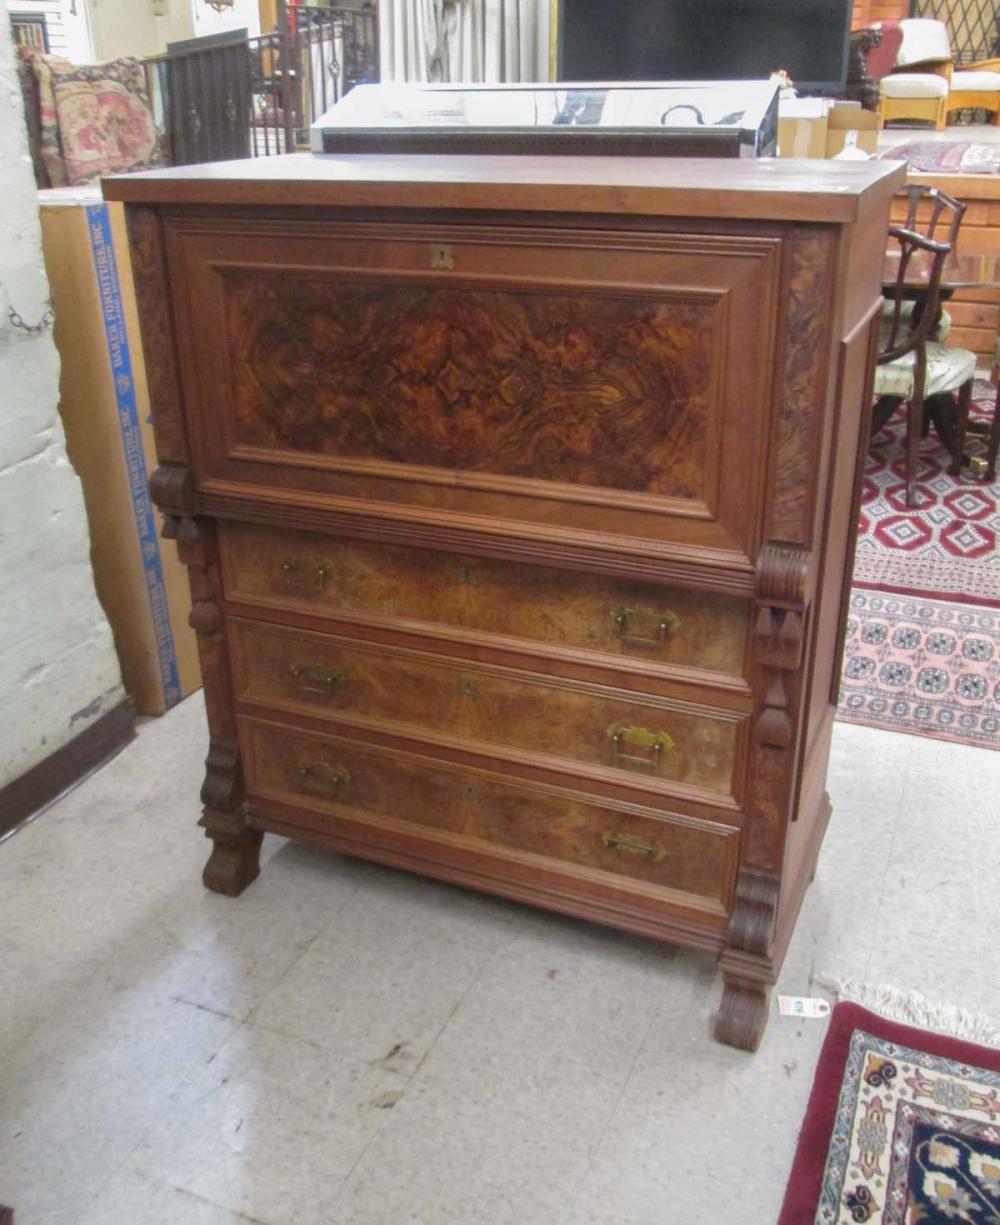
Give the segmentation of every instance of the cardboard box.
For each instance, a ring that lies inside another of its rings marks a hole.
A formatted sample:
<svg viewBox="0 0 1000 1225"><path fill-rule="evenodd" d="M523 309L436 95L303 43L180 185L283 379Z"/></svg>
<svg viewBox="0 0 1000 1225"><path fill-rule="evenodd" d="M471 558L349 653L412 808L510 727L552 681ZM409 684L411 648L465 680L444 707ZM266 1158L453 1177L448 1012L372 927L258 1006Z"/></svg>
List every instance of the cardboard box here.
<svg viewBox="0 0 1000 1225"><path fill-rule="evenodd" d="M857 147L870 156L874 156L877 150L878 132L878 117L876 113L862 109L859 104L836 103L828 114L825 157L834 157L844 149L850 132L855 132L855 140Z"/></svg>
<svg viewBox="0 0 1000 1225"><path fill-rule="evenodd" d="M201 685L195 634L187 624L191 603L185 567L179 563L174 542L160 539L161 517L148 496L148 474L156 464L148 395L122 205L104 203L97 188L66 188L40 192L43 247L55 314L54 338L61 357L60 406L69 457L81 479L89 523L95 586L113 630L125 684L140 714L161 714Z"/></svg>
<svg viewBox="0 0 1000 1225"><path fill-rule="evenodd" d="M823 158L825 154L827 129L827 114L831 106L830 100L822 98L801 98L782 96L779 100L778 148L780 157Z"/></svg>
<svg viewBox="0 0 1000 1225"><path fill-rule="evenodd" d="M826 156L827 131L827 116L813 117L779 117L778 130L779 157L814 158L822 158Z"/></svg>

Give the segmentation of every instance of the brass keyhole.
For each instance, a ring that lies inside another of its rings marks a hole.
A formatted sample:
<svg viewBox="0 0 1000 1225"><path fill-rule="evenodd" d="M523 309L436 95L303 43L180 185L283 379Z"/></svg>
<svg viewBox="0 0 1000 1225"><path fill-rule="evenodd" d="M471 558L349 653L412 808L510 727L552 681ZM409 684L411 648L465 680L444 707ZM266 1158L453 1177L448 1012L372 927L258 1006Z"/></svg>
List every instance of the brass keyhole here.
<svg viewBox="0 0 1000 1225"><path fill-rule="evenodd" d="M431 250L430 265L433 270L451 270L454 266L453 246L447 243L432 244Z"/></svg>
<svg viewBox="0 0 1000 1225"><path fill-rule="evenodd" d="M465 697L472 697L476 696L476 687L475 682L467 678L463 678L459 680L458 686L460 694Z"/></svg>

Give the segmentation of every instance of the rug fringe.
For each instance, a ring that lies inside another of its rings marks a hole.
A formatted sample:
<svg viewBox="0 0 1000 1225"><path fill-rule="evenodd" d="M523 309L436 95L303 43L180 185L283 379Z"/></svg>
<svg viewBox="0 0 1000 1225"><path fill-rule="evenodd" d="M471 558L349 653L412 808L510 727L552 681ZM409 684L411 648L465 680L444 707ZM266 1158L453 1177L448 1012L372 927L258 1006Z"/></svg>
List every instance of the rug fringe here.
<svg viewBox="0 0 1000 1225"><path fill-rule="evenodd" d="M959 1006L935 1003L916 990L902 991L888 984L863 983L852 977L841 979L825 975L817 975L814 981L835 995L838 1000L857 1004L892 1020L932 1030L953 1037L984 1045L1000 1048L1000 1031L986 1015L973 1013Z"/></svg>

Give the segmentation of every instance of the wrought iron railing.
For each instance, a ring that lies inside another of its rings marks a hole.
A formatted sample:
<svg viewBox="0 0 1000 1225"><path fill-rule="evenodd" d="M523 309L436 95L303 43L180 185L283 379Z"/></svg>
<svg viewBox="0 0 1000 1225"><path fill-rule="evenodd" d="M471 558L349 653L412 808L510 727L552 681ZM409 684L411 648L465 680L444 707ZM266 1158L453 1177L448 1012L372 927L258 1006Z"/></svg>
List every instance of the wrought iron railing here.
<svg viewBox="0 0 1000 1225"><path fill-rule="evenodd" d="M1000 55L1000 8L991 0L911 0L910 16L936 19L945 23L948 28L952 52L956 66L967 65Z"/></svg>
<svg viewBox="0 0 1000 1225"><path fill-rule="evenodd" d="M378 80L378 28L375 8L292 8L279 0L277 30L256 38L228 34L175 45L166 54L145 60L150 97L168 161L177 164L274 155L307 145L309 125L357 83Z"/></svg>
<svg viewBox="0 0 1000 1225"><path fill-rule="evenodd" d="M292 59L297 68L293 101L297 138L301 141L311 122L336 102L356 84L379 80L377 13L371 4L354 8L317 7L313 6L289 8L284 0L279 0L278 19L279 29L288 40Z"/></svg>

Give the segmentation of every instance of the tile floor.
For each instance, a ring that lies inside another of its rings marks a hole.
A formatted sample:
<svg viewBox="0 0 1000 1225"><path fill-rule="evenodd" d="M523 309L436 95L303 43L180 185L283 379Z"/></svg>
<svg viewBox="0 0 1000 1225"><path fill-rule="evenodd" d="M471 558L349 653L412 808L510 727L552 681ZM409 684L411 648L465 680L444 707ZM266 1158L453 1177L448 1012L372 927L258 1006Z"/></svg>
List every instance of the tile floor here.
<svg viewBox="0 0 1000 1225"><path fill-rule="evenodd" d="M760 1051L754 1057L714 1044L708 1035L720 988L710 959L270 838L263 875L238 902L204 892L198 878L206 846L194 824L204 742L202 704L195 696L163 719L144 723L137 741L107 767L0 847L0 1200L17 1206L17 1225L695 1225L773 1225L826 1023L773 1018ZM910 988L999 1017L1000 753L838 724L831 779L835 818L779 987L789 994L809 994L814 974L853 975Z"/></svg>

